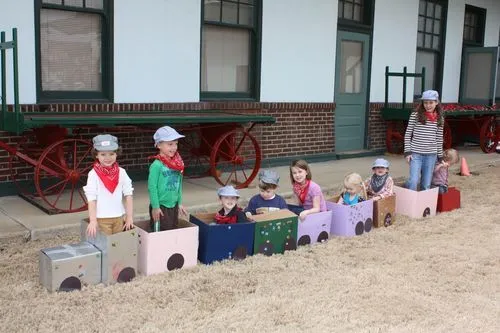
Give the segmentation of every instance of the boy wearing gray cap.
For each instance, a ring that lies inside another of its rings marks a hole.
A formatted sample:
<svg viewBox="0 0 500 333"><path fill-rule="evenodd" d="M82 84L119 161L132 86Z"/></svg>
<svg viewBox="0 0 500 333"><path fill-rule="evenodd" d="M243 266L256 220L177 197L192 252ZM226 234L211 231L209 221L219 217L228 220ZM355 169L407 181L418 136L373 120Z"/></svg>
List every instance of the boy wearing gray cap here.
<svg viewBox="0 0 500 333"><path fill-rule="evenodd" d="M221 202L222 208L216 214L214 219L217 224L227 224L244 223L248 221L243 211L237 206L237 202L240 196L238 191L232 186L225 186L218 189L217 193Z"/></svg>
<svg viewBox="0 0 500 333"><path fill-rule="evenodd" d="M182 200L182 184L184 167L184 163L177 150L178 146L178 139L185 137L169 126L165 126L158 129L153 136L155 147L159 149L159 153L154 156L154 160L149 169L148 186L150 201L149 211L152 230L155 222L159 222L161 231L174 229L178 227L178 218L179 210L184 215L188 214L181 204Z"/></svg>
<svg viewBox="0 0 500 333"><path fill-rule="evenodd" d="M245 211L245 213L248 219L253 220L252 215L261 214L267 212L276 211L282 209L287 209L287 204L283 197L276 194L276 190L278 187L280 177L278 173L272 170L262 170L259 174L259 185L260 193L251 198Z"/></svg>
<svg viewBox="0 0 500 333"><path fill-rule="evenodd" d="M120 232L125 229L128 230L133 227L133 201L132 197L133 191L132 182L124 169L118 166L116 159L119 148L118 143L118 139L114 136L106 134L104 135L98 135L93 138L93 149L91 153L96 160L88 175L87 182L83 189L88 201L89 223L87 229L87 233L91 238L96 236L97 228L104 233L108 235ZM122 199L125 195L126 211L124 208ZM126 213L125 222L124 226L124 214Z"/></svg>
<svg viewBox="0 0 500 333"><path fill-rule="evenodd" d="M372 199L376 201L393 195L393 189L394 183L392 177L389 176L389 162L382 158L377 158L374 162L372 166L372 170L373 172L372 176L365 181L365 185L367 190L368 198Z"/></svg>

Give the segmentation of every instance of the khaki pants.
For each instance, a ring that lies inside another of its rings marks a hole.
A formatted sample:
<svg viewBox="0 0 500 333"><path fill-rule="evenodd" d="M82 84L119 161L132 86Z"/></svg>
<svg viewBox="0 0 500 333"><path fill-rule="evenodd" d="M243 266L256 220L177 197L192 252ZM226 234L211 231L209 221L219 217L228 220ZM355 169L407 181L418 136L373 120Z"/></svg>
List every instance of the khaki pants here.
<svg viewBox="0 0 500 333"><path fill-rule="evenodd" d="M110 235L123 231L124 221L123 216L119 216L121 217L107 218L97 218L98 225L100 231L107 235Z"/></svg>

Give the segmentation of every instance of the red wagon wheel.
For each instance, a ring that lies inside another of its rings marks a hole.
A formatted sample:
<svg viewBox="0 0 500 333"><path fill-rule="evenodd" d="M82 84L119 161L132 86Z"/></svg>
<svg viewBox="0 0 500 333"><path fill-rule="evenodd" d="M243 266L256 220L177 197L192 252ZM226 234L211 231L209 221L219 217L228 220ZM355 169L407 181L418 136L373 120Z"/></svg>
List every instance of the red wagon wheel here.
<svg viewBox="0 0 500 333"><path fill-rule="evenodd" d="M81 139L66 139L55 142L44 150L39 159L35 169L35 186L39 196L44 201L52 208L61 213L69 213L82 211L87 208L87 202L82 188L86 183L86 178L93 165L93 158L90 153L92 148L91 142Z"/></svg>
<svg viewBox="0 0 500 333"><path fill-rule="evenodd" d="M446 122L444 123L443 132L443 147L445 150L448 149L452 148L452 132L450 127L448 123Z"/></svg>
<svg viewBox="0 0 500 333"><path fill-rule="evenodd" d="M210 162L208 154L203 149L203 138L199 129L184 131L185 136L186 137L179 141L179 152L183 157L184 163L188 168L184 175L188 178L204 177L209 175L210 167Z"/></svg>
<svg viewBox="0 0 500 333"><path fill-rule="evenodd" d="M483 152L487 153L491 153L495 151L499 139L497 135L497 126L495 117L488 117L483 123L480 130L480 146Z"/></svg>
<svg viewBox="0 0 500 333"><path fill-rule="evenodd" d="M238 128L225 133L218 138L214 145L210 155L211 173L217 182L223 186L232 184L237 188L246 188L253 180L259 171L261 163L261 152L260 147L255 137L243 128Z"/></svg>
<svg viewBox="0 0 500 333"><path fill-rule="evenodd" d="M388 121L387 125L386 136L386 148L389 153L397 154L401 154L404 149L404 133L402 133L399 122L393 121Z"/></svg>

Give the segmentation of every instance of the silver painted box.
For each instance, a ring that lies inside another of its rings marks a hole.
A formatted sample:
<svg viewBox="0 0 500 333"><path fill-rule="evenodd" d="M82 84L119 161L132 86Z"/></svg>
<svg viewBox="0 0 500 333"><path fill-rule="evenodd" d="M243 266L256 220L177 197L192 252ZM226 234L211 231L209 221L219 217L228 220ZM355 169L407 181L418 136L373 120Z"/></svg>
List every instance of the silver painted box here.
<svg viewBox="0 0 500 333"><path fill-rule="evenodd" d="M88 285L99 284L101 281L101 251L91 244L87 242L80 242L82 243L64 245L40 250L39 261L39 271L40 283L51 292L58 291L65 291L80 290L83 285Z"/></svg>
<svg viewBox="0 0 500 333"><path fill-rule="evenodd" d="M102 282L107 285L119 282L127 282L131 280L137 275L138 257L138 234L135 229L124 231L110 235L106 235L98 230L95 237L88 237L86 231L88 224L88 219L81 220L81 233L80 235L81 241L86 241L92 244L102 252Z"/></svg>

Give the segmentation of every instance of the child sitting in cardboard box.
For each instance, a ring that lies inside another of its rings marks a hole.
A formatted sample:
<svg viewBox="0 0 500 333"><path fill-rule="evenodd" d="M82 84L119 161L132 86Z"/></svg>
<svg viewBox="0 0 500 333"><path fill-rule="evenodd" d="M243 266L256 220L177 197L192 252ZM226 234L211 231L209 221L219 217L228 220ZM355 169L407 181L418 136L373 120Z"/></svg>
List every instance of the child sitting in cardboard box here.
<svg viewBox="0 0 500 333"><path fill-rule="evenodd" d="M240 196L239 192L232 186L228 185L218 189L217 193L219 197L222 207L217 213L214 218L216 224L226 224L243 223L248 222L247 218L244 213L242 209L238 207L237 202Z"/></svg>
<svg viewBox="0 0 500 333"><path fill-rule="evenodd" d="M360 202L365 201L367 197L366 190L364 183L361 176L356 173L350 173L345 177L344 182L344 189L341 194L337 203L340 204L353 206Z"/></svg>
<svg viewBox="0 0 500 333"><path fill-rule="evenodd" d="M259 185L260 193L251 198L245 211L246 216L249 220L253 220L253 215L255 215L287 208L287 204L283 197L277 194L276 193L280 178L279 174L277 172L270 170L264 170L259 173Z"/></svg>
<svg viewBox="0 0 500 333"><path fill-rule="evenodd" d="M389 174L389 167L390 165L388 161L382 158L377 158L372 165L372 169L373 173L371 177L365 180L365 185L367 192L368 198L372 199L375 201L388 197L394 194L394 182L392 178Z"/></svg>

